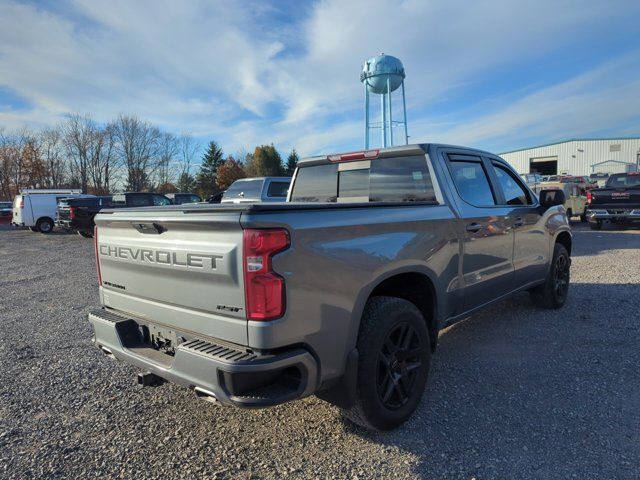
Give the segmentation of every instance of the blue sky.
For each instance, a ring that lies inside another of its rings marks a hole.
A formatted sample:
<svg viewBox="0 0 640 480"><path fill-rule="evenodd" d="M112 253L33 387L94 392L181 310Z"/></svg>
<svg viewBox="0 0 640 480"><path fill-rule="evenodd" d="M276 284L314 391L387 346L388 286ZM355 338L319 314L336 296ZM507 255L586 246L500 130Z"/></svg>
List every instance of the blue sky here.
<svg viewBox="0 0 640 480"><path fill-rule="evenodd" d="M36 128L59 122L66 112L90 113L98 121L107 121L120 113L135 114L175 133L187 132L204 141L215 138L229 154L270 142L285 154L294 145L303 155L360 149L363 142L363 92L358 75L363 61L381 51L401 58L406 70L407 107L412 142L446 142L483 148L496 152L573 137L640 135L640 1L524 1L508 0L336 1L307 2L297 1L93 1L23 2L0 0L0 128L10 131L25 126Z"/></svg>

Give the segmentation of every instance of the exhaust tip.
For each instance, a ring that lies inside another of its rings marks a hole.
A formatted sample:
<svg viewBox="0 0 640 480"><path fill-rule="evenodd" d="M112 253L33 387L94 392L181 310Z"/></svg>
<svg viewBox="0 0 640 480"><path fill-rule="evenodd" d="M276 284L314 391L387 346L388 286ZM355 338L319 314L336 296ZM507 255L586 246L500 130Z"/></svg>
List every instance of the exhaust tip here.
<svg viewBox="0 0 640 480"><path fill-rule="evenodd" d="M200 387L194 387L194 391L197 397L203 400L208 402L217 404L219 402L216 396L213 392L204 389Z"/></svg>

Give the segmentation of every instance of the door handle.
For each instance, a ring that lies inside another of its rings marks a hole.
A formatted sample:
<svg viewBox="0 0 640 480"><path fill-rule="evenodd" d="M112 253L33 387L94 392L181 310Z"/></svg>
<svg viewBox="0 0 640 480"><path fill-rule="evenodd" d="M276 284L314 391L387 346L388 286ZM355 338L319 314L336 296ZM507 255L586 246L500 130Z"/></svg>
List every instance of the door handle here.
<svg viewBox="0 0 640 480"><path fill-rule="evenodd" d="M479 224L474 222L475 223L471 223L466 226L466 230L467 232L476 233L482 229L483 228L482 225Z"/></svg>
<svg viewBox="0 0 640 480"><path fill-rule="evenodd" d="M524 220L521 218L523 217L517 217L514 221L514 226L516 227L520 227L524 225Z"/></svg>

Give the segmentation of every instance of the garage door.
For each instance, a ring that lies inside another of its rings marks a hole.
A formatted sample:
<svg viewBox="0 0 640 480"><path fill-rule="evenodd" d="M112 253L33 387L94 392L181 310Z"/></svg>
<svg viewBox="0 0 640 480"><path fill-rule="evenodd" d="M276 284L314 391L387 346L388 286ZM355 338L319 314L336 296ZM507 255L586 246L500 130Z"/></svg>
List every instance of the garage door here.
<svg viewBox="0 0 640 480"><path fill-rule="evenodd" d="M558 157L556 156L551 156L547 157L540 157L530 158L530 173L539 173L542 175L555 175L559 172L557 171Z"/></svg>

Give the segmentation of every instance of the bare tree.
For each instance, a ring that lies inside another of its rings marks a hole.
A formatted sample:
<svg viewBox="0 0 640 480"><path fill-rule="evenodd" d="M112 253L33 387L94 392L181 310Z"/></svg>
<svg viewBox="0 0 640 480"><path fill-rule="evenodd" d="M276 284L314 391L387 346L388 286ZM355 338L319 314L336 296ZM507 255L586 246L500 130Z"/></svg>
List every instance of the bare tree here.
<svg viewBox="0 0 640 480"><path fill-rule="evenodd" d="M60 126L43 130L39 135L40 139L40 146L41 154L47 173L46 186L52 188L57 188L62 186L65 181L66 166L65 157L63 151L63 140Z"/></svg>
<svg viewBox="0 0 640 480"><path fill-rule="evenodd" d="M164 132L160 134L158 145L157 173L158 181L158 185L166 188L172 181L175 172L173 163L179 151L179 146L178 139L171 133Z"/></svg>
<svg viewBox="0 0 640 480"><path fill-rule="evenodd" d="M134 116L120 115L114 123L114 133L117 140L118 150L127 174L127 183L126 188L133 191L141 191L149 187L151 177L157 170L158 147L160 135L160 131L149 123L141 120Z"/></svg>
<svg viewBox="0 0 640 480"><path fill-rule="evenodd" d="M179 170L178 172L179 176L191 174L191 168L196 157L200 149L199 143L189 134L183 133L179 139Z"/></svg>
<svg viewBox="0 0 640 480"><path fill-rule="evenodd" d="M70 161L71 178L77 181L84 192L87 192L89 176L89 172L90 152L96 128L96 124L89 115L69 114L62 125L62 129L64 136L64 141Z"/></svg>
<svg viewBox="0 0 640 480"><path fill-rule="evenodd" d="M96 128L92 131L88 152L88 162L87 166L88 174L94 193L100 195L109 193L116 173L117 165L117 159L115 133L115 127L111 124L102 129Z"/></svg>

